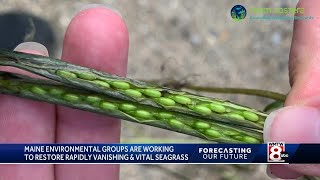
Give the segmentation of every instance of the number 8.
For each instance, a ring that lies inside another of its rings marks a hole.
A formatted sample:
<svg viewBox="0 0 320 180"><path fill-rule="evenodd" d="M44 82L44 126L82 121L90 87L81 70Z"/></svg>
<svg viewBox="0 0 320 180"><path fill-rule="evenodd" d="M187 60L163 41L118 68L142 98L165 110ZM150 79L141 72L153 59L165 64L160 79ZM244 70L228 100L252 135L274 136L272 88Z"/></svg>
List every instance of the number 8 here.
<svg viewBox="0 0 320 180"><path fill-rule="evenodd" d="M280 161L281 159L281 153L282 149L278 146L274 146L270 148L270 150L271 154L269 156L271 160L276 161ZM274 156L277 155L277 157Z"/></svg>

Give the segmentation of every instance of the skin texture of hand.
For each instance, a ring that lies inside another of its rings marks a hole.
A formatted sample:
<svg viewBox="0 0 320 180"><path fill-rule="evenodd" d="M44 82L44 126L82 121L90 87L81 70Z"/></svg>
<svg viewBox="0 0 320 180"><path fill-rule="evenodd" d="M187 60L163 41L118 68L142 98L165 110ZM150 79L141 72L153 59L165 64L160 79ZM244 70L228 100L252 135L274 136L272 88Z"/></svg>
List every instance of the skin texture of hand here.
<svg viewBox="0 0 320 180"><path fill-rule="evenodd" d="M290 83L292 88L287 97L285 104L286 107L270 114L266 121L264 132L266 142L271 141L293 143L320 143L320 72L320 10L320 1L314 0L300 0L297 7L304 8L304 16L313 16L314 20L299 20L295 21L293 35L292 44L290 53L289 68ZM294 179L303 175L320 176L320 165L273 165L268 167L268 174L274 176L285 179Z"/></svg>
<svg viewBox="0 0 320 180"><path fill-rule="evenodd" d="M5 95L0 95L0 143L117 143L120 139L120 121L109 117L67 108ZM74 17L69 25L65 35L63 47L62 59L69 62L122 76L126 75L128 52L129 40L127 27L119 15L111 10L103 7L93 7L81 11ZM17 179L22 180L54 180L75 179L80 180L93 179L97 180L114 179L119 179L119 165L0 165L0 179L13 180ZM15 49L18 51L43 55L48 55L45 48L33 45L28 45L24 44ZM16 69L2 66L0 70L7 70L15 72L23 72Z"/></svg>

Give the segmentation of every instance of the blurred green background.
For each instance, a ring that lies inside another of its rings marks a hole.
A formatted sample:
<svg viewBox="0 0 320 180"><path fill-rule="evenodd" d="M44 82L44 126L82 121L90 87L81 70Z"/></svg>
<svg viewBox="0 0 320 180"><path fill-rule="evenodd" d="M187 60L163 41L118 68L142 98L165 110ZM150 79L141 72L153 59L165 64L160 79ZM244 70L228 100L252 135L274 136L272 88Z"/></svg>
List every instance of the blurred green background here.
<svg viewBox="0 0 320 180"><path fill-rule="evenodd" d="M296 7L297 0L289 0L273 1L267 0L225 1L203 0L156 0L152 1L144 0L116 0L92 1L88 0L78 1L71 0L67 1L63 0L2 0L0 10L2 14L10 12L24 12L43 19L51 26L54 39L48 37L44 39L48 44L51 56L60 57L64 33L71 19L80 9L89 4L103 4L113 8L120 12L129 29L130 39L128 77L145 80L156 80L163 83L168 80L187 81L195 85L229 87L254 88L274 91L283 93L287 93L289 89L287 65L292 33L293 20L251 20L247 18L239 22L233 21L230 15L230 10L235 4L240 4L246 7ZM243 179L269 179L265 174L265 165L121 165L121 179L157 179L161 180L174 179L210 179L214 180ZM122 122L122 142L201 142L201 140L189 136L126 122ZM238 95L203 94L231 100L261 110L269 101L265 99ZM42 31L37 31L36 37Z"/></svg>

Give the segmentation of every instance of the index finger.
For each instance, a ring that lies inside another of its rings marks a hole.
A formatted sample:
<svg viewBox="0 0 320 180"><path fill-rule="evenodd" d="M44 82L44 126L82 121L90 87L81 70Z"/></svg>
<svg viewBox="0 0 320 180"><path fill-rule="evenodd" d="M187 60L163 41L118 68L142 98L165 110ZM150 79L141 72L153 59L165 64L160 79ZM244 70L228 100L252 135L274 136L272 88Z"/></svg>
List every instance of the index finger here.
<svg viewBox="0 0 320 180"><path fill-rule="evenodd" d="M62 59L73 63L118 75L125 76L126 72L128 51L128 32L125 24L119 15L109 9L97 7L81 11L71 22L68 28L65 36ZM58 107L57 140L58 143L117 143L120 139L120 121L113 118L63 107ZM119 165L56 165L56 175L58 179L78 179L78 177L82 179L93 179L97 180L102 179L118 179L119 173Z"/></svg>

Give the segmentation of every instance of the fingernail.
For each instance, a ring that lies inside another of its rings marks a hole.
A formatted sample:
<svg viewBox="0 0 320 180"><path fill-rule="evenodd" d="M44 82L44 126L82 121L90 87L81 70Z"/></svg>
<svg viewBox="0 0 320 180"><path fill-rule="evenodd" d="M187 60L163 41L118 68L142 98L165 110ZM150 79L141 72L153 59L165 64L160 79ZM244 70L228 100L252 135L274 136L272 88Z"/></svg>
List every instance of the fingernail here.
<svg viewBox="0 0 320 180"><path fill-rule="evenodd" d="M112 6L110 5L94 4L88 4L90 5L86 5L82 6L78 12L89 9L94 8L105 8L110 10L117 14L121 17L122 17L121 13Z"/></svg>
<svg viewBox="0 0 320 180"><path fill-rule="evenodd" d="M276 111L271 112L267 117L264 124L264 132L263 134L264 142L268 142L271 141L270 138L270 129L275 118L280 110L276 110Z"/></svg>
<svg viewBox="0 0 320 180"><path fill-rule="evenodd" d="M274 174L273 176L271 169L269 165L268 165L266 169L266 173L270 178L274 179L278 179Z"/></svg>
<svg viewBox="0 0 320 180"><path fill-rule="evenodd" d="M19 44L14 50L14 51L25 52L41 55L46 56L48 56L48 52L47 48L43 45L39 43L35 42L26 42Z"/></svg>
<svg viewBox="0 0 320 180"><path fill-rule="evenodd" d="M267 118L265 122L264 129L264 141L266 142L275 141L280 142L278 141L283 141L289 143L320 143L320 111L315 108L311 107L301 106L287 106L289 107L282 108L276 111L271 113Z"/></svg>

